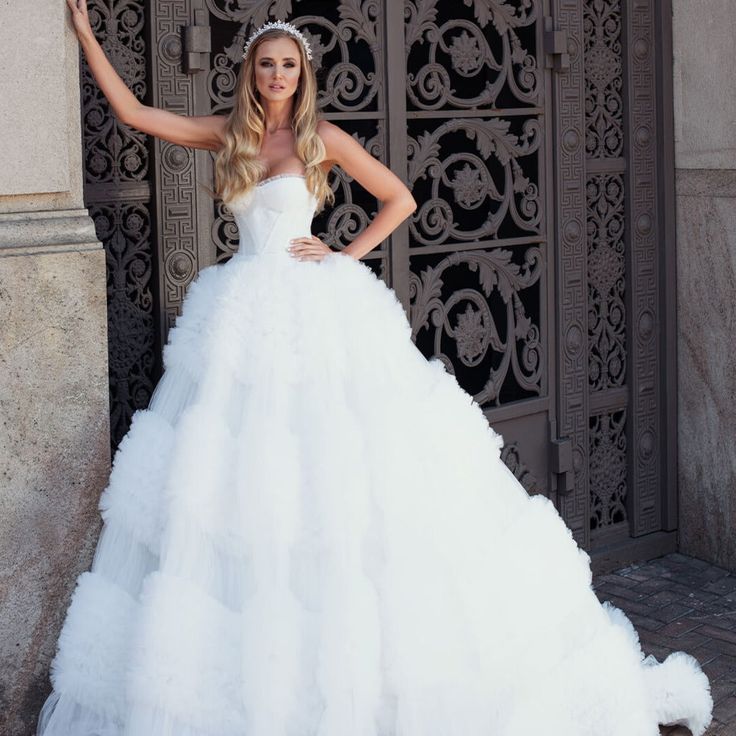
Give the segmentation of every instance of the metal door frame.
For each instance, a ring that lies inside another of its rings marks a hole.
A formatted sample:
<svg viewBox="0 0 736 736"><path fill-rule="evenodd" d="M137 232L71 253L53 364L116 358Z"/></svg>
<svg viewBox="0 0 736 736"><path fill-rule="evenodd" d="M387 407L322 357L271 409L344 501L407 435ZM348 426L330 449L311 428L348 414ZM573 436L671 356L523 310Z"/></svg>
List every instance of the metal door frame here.
<svg viewBox="0 0 736 736"><path fill-rule="evenodd" d="M593 550L594 566L598 571L673 551L676 546L677 506L676 335L675 287L674 156L672 96L672 12L670 0L622 0L623 4L626 162L620 169L626 178L626 227L629 233L627 267L627 349L629 353L625 391L634 420L627 423L627 534L599 535ZM612 396L591 396L588 391L586 197L587 175L607 169L587 163L585 147L583 4L582 0L553 0L553 15L557 30L564 32L570 68L555 78L557 233L559 307L558 344L560 431L573 439L574 491L560 501L560 509L580 545L591 550L592 541L590 532L589 419L593 408L603 409Z"/></svg>

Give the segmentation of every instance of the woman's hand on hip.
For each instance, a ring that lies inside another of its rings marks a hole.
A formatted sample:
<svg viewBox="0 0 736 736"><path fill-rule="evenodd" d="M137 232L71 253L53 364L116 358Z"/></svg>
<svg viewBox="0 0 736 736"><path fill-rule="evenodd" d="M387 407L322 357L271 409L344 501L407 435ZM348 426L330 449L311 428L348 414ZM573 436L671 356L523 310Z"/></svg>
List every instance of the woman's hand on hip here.
<svg viewBox="0 0 736 736"><path fill-rule="evenodd" d="M311 260L320 261L326 256L335 252L328 246L315 236L306 236L291 239L288 249L290 255L298 260Z"/></svg>

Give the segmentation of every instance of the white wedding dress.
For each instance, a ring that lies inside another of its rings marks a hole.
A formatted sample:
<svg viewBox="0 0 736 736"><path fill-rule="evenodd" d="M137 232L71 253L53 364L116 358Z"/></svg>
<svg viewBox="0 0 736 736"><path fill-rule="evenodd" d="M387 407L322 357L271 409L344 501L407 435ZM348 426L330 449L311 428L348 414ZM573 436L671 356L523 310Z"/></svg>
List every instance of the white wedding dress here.
<svg viewBox="0 0 736 736"><path fill-rule="evenodd" d="M316 201L300 174L282 174L268 178L229 205L240 229L240 249L227 263L205 267L190 286L183 309L164 349L164 372L147 409L137 411L114 459L112 473L99 505L104 523L91 571L79 575L51 668L52 691L39 716L38 734L45 736L587 736L658 736L658 723L685 723L699 736L710 722L712 703L707 678L690 655L674 653L663 664L643 657L634 628L620 610L599 603L591 587L590 563L547 498L529 496L499 457L503 438L490 428L480 408L436 359L427 361L411 340L408 320L395 294L365 264L336 252L319 261L297 261L286 250L290 238L310 234Z"/></svg>

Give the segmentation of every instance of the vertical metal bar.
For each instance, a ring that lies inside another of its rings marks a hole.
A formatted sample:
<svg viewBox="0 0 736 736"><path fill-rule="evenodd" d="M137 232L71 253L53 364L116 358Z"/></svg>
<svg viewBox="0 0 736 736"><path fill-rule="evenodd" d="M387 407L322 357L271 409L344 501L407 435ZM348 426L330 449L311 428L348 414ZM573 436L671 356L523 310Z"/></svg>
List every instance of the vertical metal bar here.
<svg viewBox="0 0 736 736"><path fill-rule="evenodd" d="M213 188L213 154L206 150L194 150L195 199L194 212L197 242L197 260L199 269L214 263L216 256L216 248L212 235L212 229L215 213L213 200L202 185ZM205 69L192 74L193 115L206 115L211 113L211 99L208 88L208 74L212 64L208 58ZM210 24L209 13L204 0L191 0L191 22L199 26L206 26Z"/></svg>
<svg viewBox="0 0 736 736"><path fill-rule="evenodd" d="M557 351L558 399L557 403L558 435L571 439L575 487L559 500L560 511L579 544L587 549L590 545L590 502L588 468L588 309L585 180L585 81L583 71L583 9L581 0L555 0L552 16L557 29L566 31L570 50L570 67L565 73L555 75L553 86L555 114L555 139L556 247L558 336Z"/></svg>
<svg viewBox="0 0 736 736"><path fill-rule="evenodd" d="M557 442L559 435L557 424L557 378L556 371L557 339L556 324L557 320L556 269L556 248L555 229L557 221L555 214L555 166L554 157L555 139L553 97L554 71L545 63L544 38L544 19L550 16L550 0L543 0L543 17L537 22L536 35L539 68L543 71L544 79L538 104L543 109L544 131L543 153L540 157L540 182L544 187L544 218L545 258L547 270L542 308L546 310L546 316L541 316L544 333L543 342L547 347L546 368L542 386L544 395L549 396L548 411L549 437L552 442ZM559 500L556 495L557 479L550 478L547 482L548 494L559 506Z"/></svg>
<svg viewBox="0 0 736 736"><path fill-rule="evenodd" d="M556 302L559 316L557 326L558 434L571 439L574 477L574 489L559 499L559 509L579 545L590 548L590 510L588 462L589 452L587 277L585 127L584 104L585 98L583 60L583 9L581 0L554 0L552 16L555 27L566 32L570 51L570 66L564 73L557 73L553 79L555 175L556 212L557 218L555 244L557 280Z"/></svg>
<svg viewBox="0 0 736 736"><path fill-rule="evenodd" d="M195 224L194 192L195 184L194 158L191 151L156 138L152 142L155 179L157 251L159 278L161 343L165 344L169 327L173 324L188 285L198 271L198 237ZM150 35L150 47L153 51L151 69L151 90L152 104L177 113L191 114L193 107L192 79L181 70L182 32L191 17L189 0L171 0L165 3L155 3L151 12Z"/></svg>
<svg viewBox="0 0 736 736"><path fill-rule="evenodd" d="M656 5L656 37L659 41L657 59L657 108L659 124L657 128L659 132L657 153L658 163L658 204L660 219L661 289L662 340L660 373L662 390L661 405L661 425L663 429L661 474L662 528L669 531L678 528L678 457L677 452L678 430L677 403L677 312L676 305L677 283L676 220L673 87L672 0L661 0Z"/></svg>
<svg viewBox="0 0 736 736"><path fill-rule="evenodd" d="M385 44L384 68L385 72L386 104L386 134L388 141L388 161L391 168L408 186L406 92L406 55L404 29L404 0L384 0ZM390 238L389 270L392 287L409 315L409 228L407 219L396 228Z"/></svg>
<svg viewBox="0 0 736 736"><path fill-rule="evenodd" d="M626 0L622 7L624 36L625 123L626 191L627 272L629 276L626 298L628 349L627 384L631 393L627 430L629 482L628 497L631 536L638 536L661 529L661 452L660 419L661 405L660 382L660 339L659 244L657 214L658 199L656 162L657 138L654 18L654 0Z"/></svg>

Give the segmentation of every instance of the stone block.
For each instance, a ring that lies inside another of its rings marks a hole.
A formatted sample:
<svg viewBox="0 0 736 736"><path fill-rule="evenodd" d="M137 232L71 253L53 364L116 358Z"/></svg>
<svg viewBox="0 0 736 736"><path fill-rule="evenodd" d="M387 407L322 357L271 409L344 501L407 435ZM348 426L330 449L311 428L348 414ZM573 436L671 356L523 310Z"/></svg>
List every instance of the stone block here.
<svg viewBox="0 0 736 736"><path fill-rule="evenodd" d="M678 432L680 519L680 547L683 552L715 563L731 570L736 570L736 421L736 362L733 349L733 328L736 320L736 171L698 171L678 170L677 177L678 296Z"/></svg>
<svg viewBox="0 0 736 736"><path fill-rule="evenodd" d="M0 734L24 736L35 732L35 719L48 688L48 663L52 656L76 575L89 566L101 523L96 505L110 469L105 270L105 252L97 245L96 249L60 250L17 256L0 249L0 504L0 684Z"/></svg>

